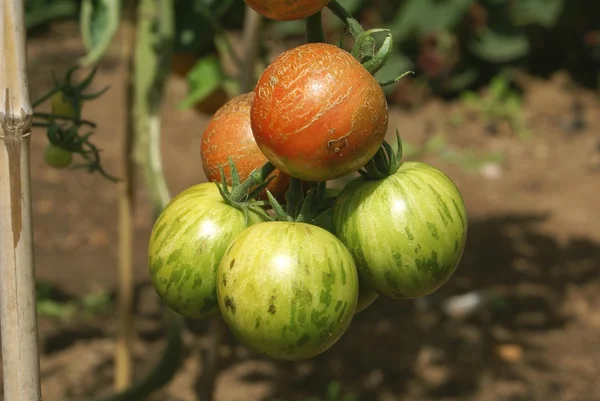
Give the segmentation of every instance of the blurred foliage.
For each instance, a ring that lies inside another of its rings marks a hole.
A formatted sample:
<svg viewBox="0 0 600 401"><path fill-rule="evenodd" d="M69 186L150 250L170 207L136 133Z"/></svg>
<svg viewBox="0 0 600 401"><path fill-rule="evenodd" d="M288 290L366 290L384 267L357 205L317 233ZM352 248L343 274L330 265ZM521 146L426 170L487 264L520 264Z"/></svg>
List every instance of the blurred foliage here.
<svg viewBox="0 0 600 401"><path fill-rule="evenodd" d="M558 69L568 70L576 81L588 87L597 87L600 73L600 1L580 0L341 0L341 4L366 28L386 26L391 29L394 39L395 52L377 76L380 81L392 80L401 71L414 70L417 78L402 81L384 89L390 101L407 106L417 105L427 96L453 97L487 84L506 68L517 68L546 77ZM245 4L242 0L175 0L176 55L184 54L190 60L184 70L189 86L189 96L182 102L181 107L189 107L208 98L217 99L202 107L210 112L223 101L223 87L231 96L236 91L221 64L223 56L232 56L227 32L242 30L244 22ZM81 0L26 0L28 28L58 18L84 18ZM304 37L304 21L265 21L260 52L264 62L273 50L272 44L284 41L283 46L291 46ZM329 42L343 44L350 37L344 33L344 26L330 11L323 12L324 28ZM85 0L83 4L99 6L111 3L107 0ZM97 38L97 46L104 46L103 38Z"/></svg>

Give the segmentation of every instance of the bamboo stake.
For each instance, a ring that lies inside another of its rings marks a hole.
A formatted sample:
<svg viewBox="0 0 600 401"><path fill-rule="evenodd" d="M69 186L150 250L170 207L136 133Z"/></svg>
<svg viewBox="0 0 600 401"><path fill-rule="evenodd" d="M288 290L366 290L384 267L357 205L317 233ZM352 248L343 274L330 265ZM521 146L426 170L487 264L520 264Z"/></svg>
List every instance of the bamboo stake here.
<svg viewBox="0 0 600 401"><path fill-rule="evenodd" d="M32 112L28 89L26 41L26 32L24 20L24 6L22 0L1 0L0 5L0 285L0 308L4 393L4 401L40 401L41 397L35 282L31 206L30 143Z"/></svg>

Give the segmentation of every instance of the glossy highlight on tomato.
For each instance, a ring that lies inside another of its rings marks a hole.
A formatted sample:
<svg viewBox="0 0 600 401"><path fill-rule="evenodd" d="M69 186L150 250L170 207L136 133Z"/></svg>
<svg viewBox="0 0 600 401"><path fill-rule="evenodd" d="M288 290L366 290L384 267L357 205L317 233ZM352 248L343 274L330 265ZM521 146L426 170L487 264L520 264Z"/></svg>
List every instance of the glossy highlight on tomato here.
<svg viewBox="0 0 600 401"><path fill-rule="evenodd" d="M222 256L237 234L253 224L264 220L252 212L248 212L249 222L242 211L225 203L215 183L202 183L191 187L183 191L173 199L162 212L155 223L149 241L148 253L151 279L158 294L165 304L178 313L189 318L203 318L213 315L218 309L216 290L216 271Z"/></svg>
<svg viewBox="0 0 600 401"><path fill-rule="evenodd" d="M251 109L251 124L256 142L264 155L279 169L289 175L307 181L327 181L350 174L364 166L377 152L385 137L388 126L388 111L386 98L378 82L351 54L336 46L323 43L309 43L289 50L278 56L263 72L254 90L255 96Z"/></svg>
<svg viewBox="0 0 600 401"><path fill-rule="evenodd" d="M423 162L403 162L396 173L380 180L369 180L359 177L352 181L343 188L333 208L333 224L335 234L348 248L354 257L362 284L381 294L394 299L413 298L427 295L439 289L454 273L461 259L465 246L467 234L467 216L464 202L458 189L450 178L438 169Z"/></svg>
<svg viewBox="0 0 600 401"><path fill-rule="evenodd" d="M203 134L201 146L201 156L203 168L208 180L221 182L219 165L223 166L228 185L231 185L231 173L227 158L232 157L241 180L245 180L253 170L262 166L268 161L257 145L253 134L250 119L250 110L254 96L253 91L233 98L217 111L210 121ZM276 176L267 187L276 198L282 198L289 185L290 177L275 169L268 177Z"/></svg>
<svg viewBox="0 0 600 401"><path fill-rule="evenodd" d="M220 311L227 325L239 341L254 350L274 358L285 360L299 360L311 358L330 348L343 334L349 326L356 310L359 289L358 276L352 256L338 238L324 229L313 225L297 222L272 221L254 225L238 235L223 257L219 266L217 283Z"/></svg>
<svg viewBox="0 0 600 401"><path fill-rule="evenodd" d="M253 10L265 17L270 19L282 21L289 21L303 19L312 15L323 9L331 0L244 0Z"/></svg>

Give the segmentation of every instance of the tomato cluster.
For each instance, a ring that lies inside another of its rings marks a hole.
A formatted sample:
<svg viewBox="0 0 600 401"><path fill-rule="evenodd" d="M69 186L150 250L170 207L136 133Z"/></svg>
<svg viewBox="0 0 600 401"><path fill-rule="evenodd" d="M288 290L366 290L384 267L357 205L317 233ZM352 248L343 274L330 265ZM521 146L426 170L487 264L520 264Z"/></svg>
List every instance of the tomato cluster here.
<svg viewBox="0 0 600 401"><path fill-rule="evenodd" d="M467 235L467 217L462 196L452 180L440 170L422 162L402 162L400 135L396 152L384 139L388 128L387 101L379 84L360 60L341 48L323 43L308 43L281 53L263 72L253 92L240 95L218 109L204 132L200 154L204 171L211 182L195 185L174 198L155 223L149 245L150 273L157 292L167 305L188 319L220 315L239 341L254 350L277 359L298 360L314 357L334 345L347 330L355 314L368 308L380 295L392 300L425 296L439 289L452 275L461 259ZM327 189L327 181L357 173L361 174L339 190Z"/></svg>

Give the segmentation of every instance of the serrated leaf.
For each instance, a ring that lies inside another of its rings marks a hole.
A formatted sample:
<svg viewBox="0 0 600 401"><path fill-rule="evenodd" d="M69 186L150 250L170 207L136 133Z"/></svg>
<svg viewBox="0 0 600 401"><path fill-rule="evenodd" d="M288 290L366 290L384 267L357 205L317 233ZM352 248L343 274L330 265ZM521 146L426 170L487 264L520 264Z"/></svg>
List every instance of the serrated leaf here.
<svg viewBox="0 0 600 401"><path fill-rule="evenodd" d="M200 59L188 74L187 79L189 89L189 93L179 104L179 108L188 108L202 100L225 82L225 77L219 59L213 55L209 55Z"/></svg>
<svg viewBox="0 0 600 401"><path fill-rule="evenodd" d="M101 59L110 45L118 29L121 11L121 0L83 0L80 13L80 26L82 37L87 53L85 57L79 61L82 66L92 66L98 63Z"/></svg>
<svg viewBox="0 0 600 401"><path fill-rule="evenodd" d="M530 45L525 34L510 34L502 35L493 31L488 28L476 39L472 40L468 45L469 50L477 56L486 61L494 63L501 63L515 60L524 56L529 52Z"/></svg>

